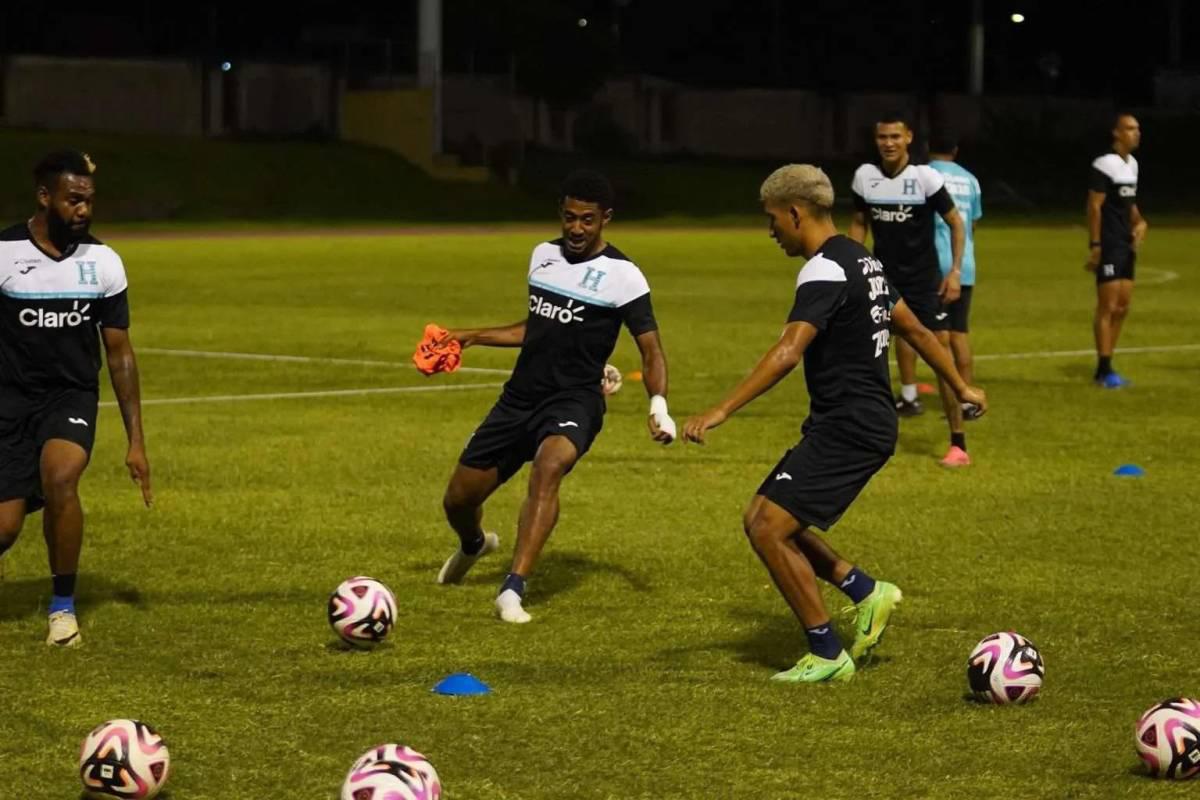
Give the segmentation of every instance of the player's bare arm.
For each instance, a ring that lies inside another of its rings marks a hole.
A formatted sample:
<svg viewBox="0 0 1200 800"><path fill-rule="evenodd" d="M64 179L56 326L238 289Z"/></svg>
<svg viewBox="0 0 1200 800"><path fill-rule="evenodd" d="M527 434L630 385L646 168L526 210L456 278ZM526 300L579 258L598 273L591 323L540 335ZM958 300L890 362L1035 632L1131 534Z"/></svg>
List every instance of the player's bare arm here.
<svg viewBox="0 0 1200 800"><path fill-rule="evenodd" d="M146 453L141 411L139 374L134 351L126 328L102 328L102 334L111 381L122 417L128 440L128 449L125 463L133 480L140 486L144 502L148 508L153 502L149 463Z"/></svg>
<svg viewBox="0 0 1200 800"><path fill-rule="evenodd" d="M948 275L944 278L939 290L939 294L944 304L949 304L958 300L961 294L962 259L965 250L966 234L965 224L956 207L952 207L949 211L942 215L951 232L952 266Z"/></svg>
<svg viewBox="0 0 1200 800"><path fill-rule="evenodd" d="M1094 273L1099 268L1101 256L1101 230L1102 208L1107 197L1104 192L1089 190L1087 204L1087 219L1089 234L1089 254L1085 266L1086 270Z"/></svg>
<svg viewBox="0 0 1200 800"><path fill-rule="evenodd" d="M969 386L958 372L950 354L939 342L936 336L921 323L904 301L900 300L892 310L892 322L896 332L916 350L919 354L954 391L960 402L970 403L978 407L981 416L987 409L987 399L985 394L980 388Z"/></svg>
<svg viewBox="0 0 1200 800"><path fill-rule="evenodd" d="M447 334L446 339L458 341L464 349L473 346L508 347L521 347L524 341L526 326L526 320L511 325L491 328L450 330Z"/></svg>
<svg viewBox="0 0 1200 800"><path fill-rule="evenodd" d="M684 440L704 445L707 431L720 425L729 417L767 391L791 372L802 361L805 350L818 334L818 329L809 322L794 322L786 326L778 342L768 350L751 372L721 403L706 411L689 419L684 428Z"/></svg>
<svg viewBox="0 0 1200 800"><path fill-rule="evenodd" d="M1148 223L1141 214L1138 207L1135 203L1131 208L1131 218L1132 226L1133 246L1135 250L1139 249L1141 244L1144 240L1148 229Z"/></svg>
<svg viewBox="0 0 1200 800"><path fill-rule="evenodd" d="M868 231L867 223L865 213L861 211L855 211L852 215L847 235L853 240L860 243L865 243Z"/></svg>
<svg viewBox="0 0 1200 800"><path fill-rule="evenodd" d="M669 444L674 440L676 433L673 424L664 429L662 416L654 413L655 398L666 398L668 389L668 373L666 359L658 330L645 332L634 339L641 353L643 380L647 394L651 400L652 409L648 417L648 427L654 441Z"/></svg>

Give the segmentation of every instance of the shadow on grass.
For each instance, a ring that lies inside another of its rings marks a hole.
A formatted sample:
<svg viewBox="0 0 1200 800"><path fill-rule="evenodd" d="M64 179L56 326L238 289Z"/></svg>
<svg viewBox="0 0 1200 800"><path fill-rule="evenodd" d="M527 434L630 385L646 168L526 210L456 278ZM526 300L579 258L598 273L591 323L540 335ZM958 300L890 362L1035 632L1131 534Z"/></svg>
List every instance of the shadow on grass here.
<svg viewBox="0 0 1200 800"><path fill-rule="evenodd" d="M10 621L37 614L44 614L51 594L50 582L48 578L8 580L0 582L0 621ZM140 608L146 607L139 589L129 584L113 581L100 575L85 574L80 579L77 597L77 603L81 616L85 617L96 607L112 603L119 603Z"/></svg>
<svg viewBox="0 0 1200 800"><path fill-rule="evenodd" d="M618 564L601 561L579 552L552 552L546 554L539 559L536 570L530 581L530 596L540 602L561 594L566 594L577 588L590 576L605 574L617 576L632 590L641 593L652 591L652 586L643 575ZM510 562L508 554L502 554L498 557L490 557L481 562L470 574L467 583L484 582L499 586L507 574ZM441 565L427 562L408 566L405 571L414 574L435 574Z"/></svg>

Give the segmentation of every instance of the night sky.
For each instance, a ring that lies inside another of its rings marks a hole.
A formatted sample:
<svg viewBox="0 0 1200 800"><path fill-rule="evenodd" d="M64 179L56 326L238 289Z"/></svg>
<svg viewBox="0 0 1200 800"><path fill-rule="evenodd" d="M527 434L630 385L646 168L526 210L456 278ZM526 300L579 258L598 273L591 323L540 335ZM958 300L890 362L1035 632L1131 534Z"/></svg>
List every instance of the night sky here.
<svg viewBox="0 0 1200 800"><path fill-rule="evenodd" d="M852 3L836 0L445 0L445 70L519 74L523 86L538 86L552 72L561 82L574 73L584 85L594 78L638 72L705 87L769 86L825 90L964 91L971 0ZM410 73L415 69L416 0L389 3L295 2L282 13L247 3L129 4L133 10L52 10L45 4L4 4L0 11L0 52L94 56L199 58L216 63L248 58L325 61L347 74L352 83L381 72ZM1103 14L1083 10L1098 4L986 0L987 44L985 91L998 94L1055 94L1114 98L1119 103L1144 104L1152 100L1154 72L1169 65L1169 0L1109 0ZM1200 3L1182 2L1182 67L1197 67L1200 57L1192 34L1200 33ZM1024 24L1010 22L1013 12L1026 15Z"/></svg>

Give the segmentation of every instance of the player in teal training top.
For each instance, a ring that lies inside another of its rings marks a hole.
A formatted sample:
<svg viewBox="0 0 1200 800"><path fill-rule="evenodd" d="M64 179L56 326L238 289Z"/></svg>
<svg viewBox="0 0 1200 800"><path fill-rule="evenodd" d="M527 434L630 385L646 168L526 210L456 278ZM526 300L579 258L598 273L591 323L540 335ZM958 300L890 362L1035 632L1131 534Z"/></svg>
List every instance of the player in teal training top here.
<svg viewBox="0 0 1200 800"><path fill-rule="evenodd" d="M983 214L980 183L977 178L957 162L958 148L957 136L948 132L938 132L931 137L929 166L945 175L945 185L965 223L965 243L962 260L961 294L958 300L948 305L951 327L951 347L958 372L968 384L974 381L972 352L969 340L969 315L976 278L976 260L974 250L974 230ZM935 242L943 275L948 275L952 266L951 233L949 227L939 218L935 218ZM901 339L901 346L911 354L911 349ZM965 412L964 419L972 419L971 415Z"/></svg>

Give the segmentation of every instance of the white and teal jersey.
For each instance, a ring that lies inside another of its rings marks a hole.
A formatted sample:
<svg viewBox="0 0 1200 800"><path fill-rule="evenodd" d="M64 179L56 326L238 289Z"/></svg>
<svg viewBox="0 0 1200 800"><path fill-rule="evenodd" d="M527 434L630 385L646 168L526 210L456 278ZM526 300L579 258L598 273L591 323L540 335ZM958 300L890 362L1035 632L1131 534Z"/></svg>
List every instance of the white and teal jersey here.
<svg viewBox="0 0 1200 800"><path fill-rule="evenodd" d="M971 286L975 285L976 271L973 234L974 222L982 217L982 208L980 184L974 175L955 162L935 160L928 165L945 176L945 187L951 196L964 223L966 234L962 265L962 286ZM941 217L935 219L935 241L942 274L949 274L952 264L951 230Z"/></svg>

